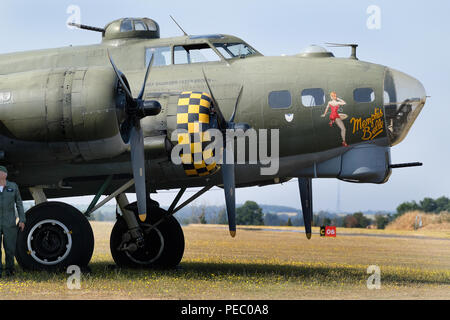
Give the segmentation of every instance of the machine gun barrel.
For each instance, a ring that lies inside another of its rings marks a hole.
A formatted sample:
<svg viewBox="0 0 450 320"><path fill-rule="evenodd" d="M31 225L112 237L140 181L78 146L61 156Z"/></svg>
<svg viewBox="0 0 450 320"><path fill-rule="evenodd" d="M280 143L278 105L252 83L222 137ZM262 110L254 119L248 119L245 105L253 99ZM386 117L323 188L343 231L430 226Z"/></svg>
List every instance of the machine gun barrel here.
<svg viewBox="0 0 450 320"><path fill-rule="evenodd" d="M71 23L68 23L69 26L73 26L78 28L81 29L92 31L104 33L105 31L105 29L91 26L80 24L78 24L70 22Z"/></svg>
<svg viewBox="0 0 450 320"><path fill-rule="evenodd" d="M395 164L391 164L390 167L391 168L393 169L402 168L412 167L423 166L423 163L418 162L414 162L412 163Z"/></svg>

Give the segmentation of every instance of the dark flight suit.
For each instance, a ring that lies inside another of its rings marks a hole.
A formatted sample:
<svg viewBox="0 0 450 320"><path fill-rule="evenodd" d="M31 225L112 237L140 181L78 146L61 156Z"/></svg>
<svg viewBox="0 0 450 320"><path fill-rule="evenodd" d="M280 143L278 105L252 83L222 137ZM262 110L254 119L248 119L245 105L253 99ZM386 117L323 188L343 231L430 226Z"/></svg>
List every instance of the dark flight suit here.
<svg viewBox="0 0 450 320"><path fill-rule="evenodd" d="M14 259L18 229L16 223L16 217L14 208L14 204L17 209L19 217L19 222L25 223L25 215L22 201L18 186L13 182L7 181L6 185L0 193L0 241L3 235L3 245L6 256L6 270L13 271L14 269ZM1 249L0 251L0 265L1 263ZM1 275L1 268L0 273Z"/></svg>

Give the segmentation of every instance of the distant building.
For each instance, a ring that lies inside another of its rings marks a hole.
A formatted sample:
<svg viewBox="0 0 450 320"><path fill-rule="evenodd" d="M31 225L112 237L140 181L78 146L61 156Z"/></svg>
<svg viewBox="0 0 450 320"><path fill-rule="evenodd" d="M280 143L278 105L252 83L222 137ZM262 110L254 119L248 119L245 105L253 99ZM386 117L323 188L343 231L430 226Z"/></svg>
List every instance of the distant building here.
<svg viewBox="0 0 450 320"><path fill-rule="evenodd" d="M297 217L298 215L298 213L296 212L277 212L276 215L281 216L293 217Z"/></svg>

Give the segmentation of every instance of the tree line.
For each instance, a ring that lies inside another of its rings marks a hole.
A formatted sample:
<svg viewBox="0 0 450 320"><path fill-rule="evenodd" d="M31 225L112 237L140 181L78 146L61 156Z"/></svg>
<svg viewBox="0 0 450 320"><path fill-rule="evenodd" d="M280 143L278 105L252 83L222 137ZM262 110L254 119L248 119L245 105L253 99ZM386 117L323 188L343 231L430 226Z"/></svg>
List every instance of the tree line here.
<svg viewBox="0 0 450 320"><path fill-rule="evenodd" d="M345 215L345 216L325 211L321 211L314 213L313 226L331 226L351 228L372 228L383 229L391 222L406 212L418 210L427 213L439 213L443 211L450 211L450 199L444 196L436 199L425 198L417 203L416 201L406 202L399 205L396 212L391 214L381 213L376 214L370 217L361 212ZM236 221L238 225L252 225L283 226L304 226L301 214L296 215L295 217L270 213L264 213L260 206L255 201L248 201L236 209ZM222 208L216 215L211 215L206 220L205 206L201 206L193 210L192 217L181 222L185 224L193 223L228 224L226 209Z"/></svg>
<svg viewBox="0 0 450 320"><path fill-rule="evenodd" d="M434 213L438 214L445 211L450 212L450 198L443 196L436 199L429 198L427 197L417 203L416 201L407 202L401 203L397 208L397 212L395 216L396 218L402 215L407 212L414 211L422 211L426 213Z"/></svg>
<svg viewBox="0 0 450 320"><path fill-rule="evenodd" d="M436 199L426 198L418 202L414 201L404 202L399 205L394 213L390 214L382 213L368 216L361 212L357 212L352 214L342 215L325 211L314 212L313 226L331 226L351 228L365 228L370 227L379 229L383 229L392 221L407 212L414 211L421 211L427 213L439 213L445 211L450 212L450 198L443 196ZM256 225L279 226L304 226L302 214L293 215L268 213L264 213L262 208L255 201L248 201L236 209L236 221L238 225ZM226 209L217 207L209 207L205 205L191 206L191 213L178 218L182 224L186 225L191 223L204 224L228 224ZM105 206L105 210L96 211L90 218L90 220L103 221L111 221L115 220L115 212L114 207Z"/></svg>

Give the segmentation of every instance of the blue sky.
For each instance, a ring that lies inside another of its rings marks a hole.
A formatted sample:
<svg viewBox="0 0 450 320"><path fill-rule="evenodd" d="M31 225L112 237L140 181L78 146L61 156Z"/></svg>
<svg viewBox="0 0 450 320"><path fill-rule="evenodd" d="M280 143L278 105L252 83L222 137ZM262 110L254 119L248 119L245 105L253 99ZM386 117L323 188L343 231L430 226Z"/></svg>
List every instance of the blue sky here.
<svg viewBox="0 0 450 320"><path fill-rule="evenodd" d="M96 43L100 41L99 34L67 29L65 24L69 16L66 9L71 5L78 5L81 10L81 23L102 27L112 20L126 16L147 16L156 20L160 25L162 38L181 34L168 16L172 14L189 34L220 33L233 34L244 39L265 55L296 54L310 44L322 45L326 42L359 43L358 56L363 60L388 66L410 74L420 80L424 85L430 98L406 139L392 150L393 163L420 161L424 163L424 167L395 170L389 182L384 185L357 185L329 180L314 180L314 209L336 209L338 182L340 186L340 208L345 211L370 210L394 210L399 203L429 197L450 196L450 145L449 122L450 100L448 96L450 80L449 46L450 24L448 17L450 1L352 1L348 0L320 1L253 0L203 1L151 1L139 0L117 1L78 1L72 0L44 1L2 0L0 4L0 53ZM297 184L294 182L270 187L238 189L236 201L254 200L261 203L300 206ZM381 8L381 29L369 30L365 24L369 16L366 11L371 4ZM201 197L196 203L224 204L223 194L219 189ZM163 204L168 204L174 193L163 193L155 197ZM332 49L336 56L348 56L349 49Z"/></svg>

